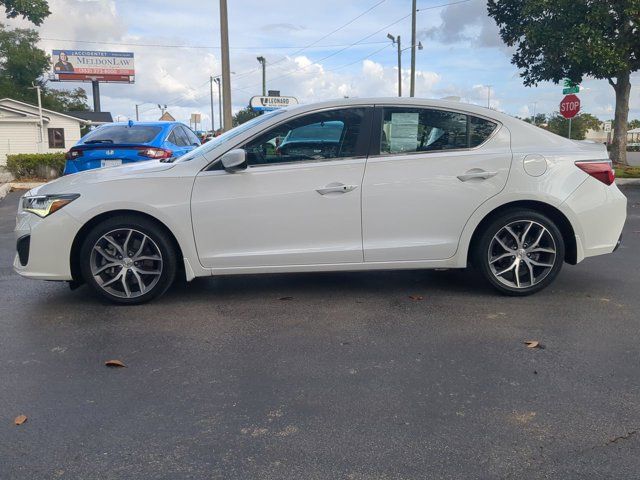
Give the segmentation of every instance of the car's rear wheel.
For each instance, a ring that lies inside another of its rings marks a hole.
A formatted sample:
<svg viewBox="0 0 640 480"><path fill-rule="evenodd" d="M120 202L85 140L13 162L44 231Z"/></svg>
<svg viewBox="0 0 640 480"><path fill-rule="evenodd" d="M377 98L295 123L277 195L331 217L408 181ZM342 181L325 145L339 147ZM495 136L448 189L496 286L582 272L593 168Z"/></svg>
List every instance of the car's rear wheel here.
<svg viewBox="0 0 640 480"><path fill-rule="evenodd" d="M108 219L94 227L85 238L80 251L80 265L84 280L101 296L115 303L128 304L137 304L146 302L163 294L173 282L176 274L177 261L176 250L168 234L154 222L142 217L129 216Z"/></svg>
<svg viewBox="0 0 640 480"><path fill-rule="evenodd" d="M490 222L481 234L477 243L474 255L474 262L488 281L498 290L508 295L517 296L529 295L543 289L553 281L560 271L564 262L565 250L564 240L560 231L553 221L544 215L532 210L507 211Z"/></svg>

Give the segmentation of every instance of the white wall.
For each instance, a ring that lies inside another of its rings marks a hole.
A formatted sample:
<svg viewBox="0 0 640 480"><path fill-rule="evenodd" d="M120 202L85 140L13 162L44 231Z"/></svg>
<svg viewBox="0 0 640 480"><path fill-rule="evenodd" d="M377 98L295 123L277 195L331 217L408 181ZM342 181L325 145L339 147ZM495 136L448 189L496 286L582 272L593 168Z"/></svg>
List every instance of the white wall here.
<svg viewBox="0 0 640 480"><path fill-rule="evenodd" d="M38 123L28 123L23 121L21 122L0 122L0 165L6 165L6 155L20 153L38 153L37 144L39 138L38 127Z"/></svg>

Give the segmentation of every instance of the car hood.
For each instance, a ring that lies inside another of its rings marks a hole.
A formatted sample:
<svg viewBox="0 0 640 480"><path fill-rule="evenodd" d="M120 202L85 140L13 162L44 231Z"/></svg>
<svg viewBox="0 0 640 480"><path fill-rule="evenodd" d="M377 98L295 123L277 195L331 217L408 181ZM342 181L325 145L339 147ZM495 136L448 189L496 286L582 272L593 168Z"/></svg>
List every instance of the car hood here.
<svg viewBox="0 0 640 480"><path fill-rule="evenodd" d="M165 163L154 160L127 164L120 166L89 170L61 177L45 184L30 191L29 195L41 194L64 193L73 193L74 188L87 185L128 178L133 178L157 172L168 170L176 165L172 163Z"/></svg>

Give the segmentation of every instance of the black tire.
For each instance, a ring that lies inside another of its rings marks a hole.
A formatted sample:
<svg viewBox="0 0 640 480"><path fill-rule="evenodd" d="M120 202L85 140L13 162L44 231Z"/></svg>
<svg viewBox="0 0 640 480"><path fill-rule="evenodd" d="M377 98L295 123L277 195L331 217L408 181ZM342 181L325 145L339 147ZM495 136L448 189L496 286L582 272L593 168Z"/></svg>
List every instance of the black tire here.
<svg viewBox="0 0 640 480"><path fill-rule="evenodd" d="M177 268L177 252L171 237L162 226L145 217L133 215L124 215L107 219L91 229L84 239L80 251L79 263L83 279L100 296L114 303L131 305L144 303L160 296L169 288L175 279ZM126 238L128 231L132 231L130 244L122 243L121 248L126 245L129 250L124 257L105 239L105 235L119 243L121 239ZM114 261L118 262L116 266L95 274L108 264L115 265ZM140 261L134 262L136 253L140 257ZM109 280L115 280L111 285L105 286ZM113 279L121 272L119 281ZM100 261L102 265L95 266ZM124 275L126 281L121 280Z"/></svg>
<svg viewBox="0 0 640 480"><path fill-rule="evenodd" d="M473 263L494 288L508 296L525 296L538 292L552 283L561 270L565 256L565 246L563 236L554 222L546 216L534 210L509 210L492 219L480 234L474 246ZM539 240L539 245L535 245L535 240Z"/></svg>

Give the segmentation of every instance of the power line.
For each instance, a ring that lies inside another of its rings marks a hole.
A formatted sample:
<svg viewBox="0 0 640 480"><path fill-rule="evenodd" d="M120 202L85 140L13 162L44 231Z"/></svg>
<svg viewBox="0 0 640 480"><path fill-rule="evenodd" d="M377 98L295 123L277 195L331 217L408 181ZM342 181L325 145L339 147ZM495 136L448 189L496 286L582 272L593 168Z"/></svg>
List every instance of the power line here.
<svg viewBox="0 0 640 480"><path fill-rule="evenodd" d="M289 56L293 56L297 55L310 48L316 45L323 40L352 24L356 21L370 12L385 2L387 0L381 0L366 10L350 20L344 24L335 29L313 42L302 48L290 54ZM274 65L283 61L288 57L283 57L283 58L275 62L270 63L270 65Z"/></svg>
<svg viewBox="0 0 640 480"><path fill-rule="evenodd" d="M115 42L95 41L71 39L61 39L45 37L40 37L40 40L87 44L137 47L170 48L201 49L214 50L219 49L219 46L196 45L176 44L129 43L121 42ZM311 48L337 48L345 46L347 44L335 44L321 45L311 44L303 47L297 46L282 46L284 45L268 46L263 45L257 46L229 47L230 49L239 50L274 49L299 49L302 51ZM369 42L369 44L384 43L382 42ZM297 51L292 54L297 54Z"/></svg>

